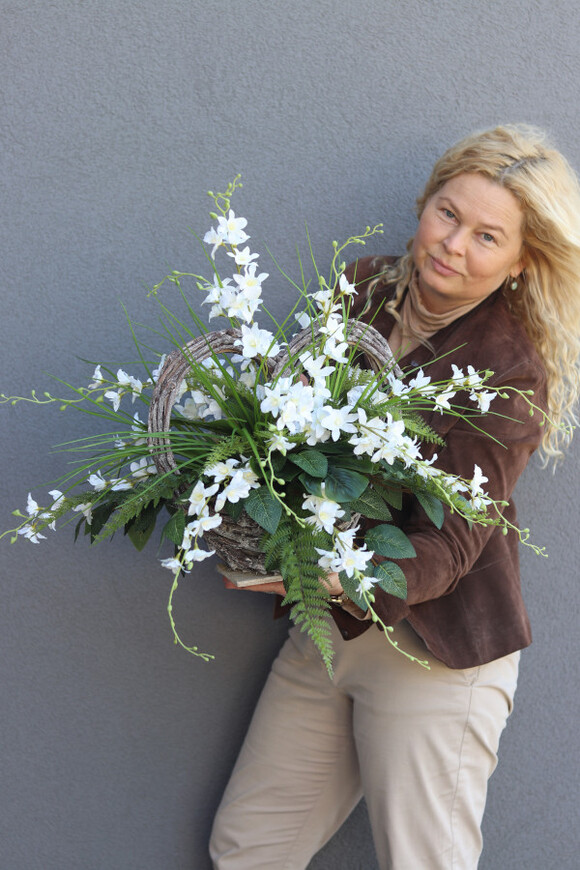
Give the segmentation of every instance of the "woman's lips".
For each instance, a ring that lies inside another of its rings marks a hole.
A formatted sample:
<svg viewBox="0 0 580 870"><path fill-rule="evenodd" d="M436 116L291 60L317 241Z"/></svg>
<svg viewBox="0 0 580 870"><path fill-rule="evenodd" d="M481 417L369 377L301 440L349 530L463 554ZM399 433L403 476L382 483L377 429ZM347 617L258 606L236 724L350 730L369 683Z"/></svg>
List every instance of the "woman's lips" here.
<svg viewBox="0 0 580 870"><path fill-rule="evenodd" d="M458 271L445 264L445 263L435 257L430 255L431 260L434 270L443 275L448 276L461 274Z"/></svg>

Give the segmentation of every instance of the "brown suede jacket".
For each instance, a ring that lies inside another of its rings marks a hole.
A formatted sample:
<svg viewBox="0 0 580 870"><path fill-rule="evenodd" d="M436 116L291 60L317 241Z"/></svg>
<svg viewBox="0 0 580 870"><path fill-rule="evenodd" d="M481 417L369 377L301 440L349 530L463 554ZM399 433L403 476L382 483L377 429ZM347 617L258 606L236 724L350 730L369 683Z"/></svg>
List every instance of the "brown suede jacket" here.
<svg viewBox="0 0 580 870"><path fill-rule="evenodd" d="M417 557L398 561L407 578L408 592L406 603L377 589L375 609L387 626L406 618L423 640L432 654L452 668L468 668L482 664L528 646L531 642L530 625L521 594L517 534L510 531L506 537L498 527L473 525L447 510L442 529L436 529L413 496L408 497L395 521L411 539ZM546 375L541 360L519 321L508 310L502 290L495 291L474 309L431 336L432 351L421 345L399 361L404 373L422 368L435 381L452 376L451 364L494 372L490 385L507 385L534 392L533 402L544 409L546 402ZM422 455L427 459L437 452L436 466L471 479L476 463L488 479L483 488L495 499L510 501L504 515L516 524L515 508L511 496L514 486L541 439L540 414L530 417L528 407L522 398L512 394L508 399L494 398L489 414L476 418L480 430L460 419L436 412L427 415L427 423L445 439L445 447L424 445ZM388 338L395 321L383 308L394 288L383 285L374 292L369 309L362 317ZM365 306L369 281L380 269L372 258L361 259L347 268L347 277L356 284L358 293L352 317ZM339 607L332 607L332 614L345 640L356 637L374 624L359 620Z"/></svg>

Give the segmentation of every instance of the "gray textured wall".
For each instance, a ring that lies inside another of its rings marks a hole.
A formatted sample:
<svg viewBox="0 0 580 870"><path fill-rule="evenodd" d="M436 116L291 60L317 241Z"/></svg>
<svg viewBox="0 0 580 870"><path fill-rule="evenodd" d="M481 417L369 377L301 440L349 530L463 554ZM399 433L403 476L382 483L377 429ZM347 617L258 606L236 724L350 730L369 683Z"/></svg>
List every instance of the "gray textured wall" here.
<svg viewBox="0 0 580 870"><path fill-rule="evenodd" d="M14 394L54 388L45 371L85 384L89 371L79 358L121 361L132 357L119 300L135 318L154 323L155 315L143 291L170 267L202 265L187 226L206 228L206 191L242 171L245 184L236 209L249 217L255 244L264 239L288 266L307 219L321 263L327 260L330 243L381 219L386 225L385 239L368 250L400 251L413 228L412 203L436 154L461 134L500 121L528 121L548 128L576 167L580 168L578 13L573 0L470 3L459 0L237 0L52 0L4 0L0 4L1 202L1 389ZM283 639L284 626L272 622L267 598L226 592L207 562L181 588L175 612L186 638L217 654L210 665L193 659L173 646L165 612L170 575L158 566L153 545L139 555L121 537L93 552L64 532L41 545L1 543L0 868L11 870L206 870L209 826L270 660ZM566 463L553 477L533 463L518 488L521 518L551 553L548 562L523 553L524 582L536 640L523 657L517 707L503 739L500 768L492 778L482 870L572 870L578 866L577 511L579 436ZM85 432L81 415L22 406L0 408L3 464L0 527L10 526L10 511L61 473L63 458L44 448ZM315 869L376 867L363 805L311 865ZM270 283L272 308L286 310L287 294Z"/></svg>

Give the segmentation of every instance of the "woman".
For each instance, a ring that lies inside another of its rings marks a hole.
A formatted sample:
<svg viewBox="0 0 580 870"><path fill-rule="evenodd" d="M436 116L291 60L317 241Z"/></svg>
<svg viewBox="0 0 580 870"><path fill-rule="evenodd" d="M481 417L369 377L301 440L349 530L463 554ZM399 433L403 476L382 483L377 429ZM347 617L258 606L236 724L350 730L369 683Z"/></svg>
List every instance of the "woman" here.
<svg viewBox="0 0 580 870"><path fill-rule="evenodd" d="M496 765L499 739L513 704L520 651L532 641L520 590L517 536L489 526L469 528L459 516L447 516L441 531L430 523L414 498L409 498L397 520L415 546L417 557L404 563L409 593L405 603L378 590L375 608L402 648L431 663L427 672L396 652L360 610L344 597L337 575L327 577L335 625L334 677L331 682L310 639L294 628L274 665L215 821L210 851L217 870L255 870L259 868L305 868L313 854L329 839L365 794L380 868L403 870L475 869L482 847L480 830L488 779ZM506 516L516 522L511 493L532 452L541 444L545 458L558 457L569 436L561 426L574 421L580 349L580 189L575 175L561 155L546 144L540 132L528 128L500 127L462 140L439 159L418 203L419 226L404 258L361 259L346 271L358 290L356 312L386 335L404 371L426 366L433 381L450 376L451 364L494 372L492 382L534 391L534 402L547 411L551 423L542 429L538 412L530 417L523 400L514 394L501 405L501 415L487 414L480 431L459 419L434 413L427 421L446 439L435 464L469 478L476 463L489 480L485 487L493 498L507 501ZM284 592L277 584L267 584L261 590Z"/></svg>

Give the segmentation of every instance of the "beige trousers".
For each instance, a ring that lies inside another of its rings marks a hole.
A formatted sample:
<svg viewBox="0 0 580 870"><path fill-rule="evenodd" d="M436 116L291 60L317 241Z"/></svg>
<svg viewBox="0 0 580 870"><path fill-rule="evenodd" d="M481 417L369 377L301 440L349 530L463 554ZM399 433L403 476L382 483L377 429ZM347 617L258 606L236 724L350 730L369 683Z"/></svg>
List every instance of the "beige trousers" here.
<svg viewBox="0 0 580 870"><path fill-rule="evenodd" d="M365 794L379 867L388 870L475 870L482 847L480 827L486 800L487 782L496 765L499 739L511 709L517 680L519 653L468 670L452 670L429 655L406 621L394 632L401 648L430 661L431 671L426 671L391 648L383 634L373 627L357 639L344 642L334 627L335 673L331 682L313 643L294 627L272 668L214 823L209 853L217 870L304 870L312 857L337 830Z"/></svg>

